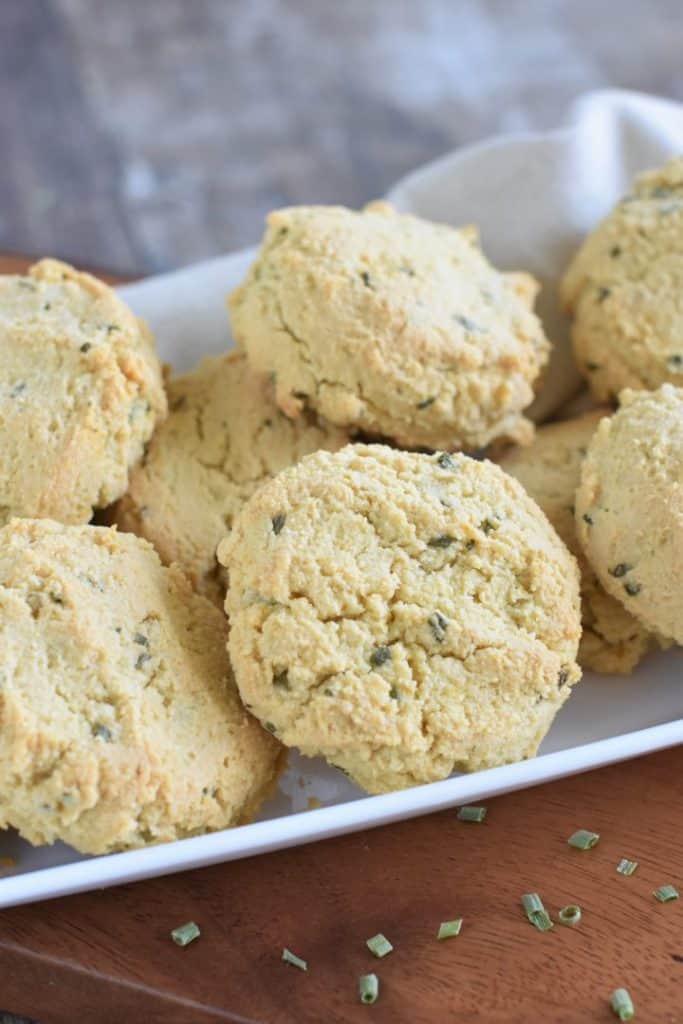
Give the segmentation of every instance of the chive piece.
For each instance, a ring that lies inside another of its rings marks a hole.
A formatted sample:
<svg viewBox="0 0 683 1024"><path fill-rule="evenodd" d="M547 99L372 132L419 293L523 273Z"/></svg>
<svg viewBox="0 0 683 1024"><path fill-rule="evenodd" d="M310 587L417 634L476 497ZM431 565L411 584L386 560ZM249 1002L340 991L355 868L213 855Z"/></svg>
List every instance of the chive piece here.
<svg viewBox="0 0 683 1024"><path fill-rule="evenodd" d="M631 596L635 596L639 594L642 589L642 585L635 582L629 581L624 584L624 591Z"/></svg>
<svg viewBox="0 0 683 1024"><path fill-rule="evenodd" d="M544 910L544 906L542 901L537 893L529 893L522 896L521 901L524 910L527 917L534 913Z"/></svg>
<svg viewBox="0 0 683 1024"><path fill-rule="evenodd" d="M285 947L282 952L282 961L293 966L298 968L299 970L306 971L308 966L306 961L302 959Z"/></svg>
<svg viewBox="0 0 683 1024"><path fill-rule="evenodd" d="M638 867L638 862L630 860L626 858L622 858L616 868L618 873L628 876L634 874Z"/></svg>
<svg viewBox="0 0 683 1024"><path fill-rule="evenodd" d="M633 1003L627 989L623 988L617 988L612 993L610 1003L613 1011L620 1021L628 1021L633 1019L635 1013Z"/></svg>
<svg viewBox="0 0 683 1024"><path fill-rule="evenodd" d="M369 974L363 975L359 978L359 991L360 1001L365 1004L372 1004L376 1002L378 997L379 985L377 976L373 973Z"/></svg>
<svg viewBox="0 0 683 1024"><path fill-rule="evenodd" d="M584 513L582 517L583 520L589 525L593 525L594 520L593 519L588 513Z"/></svg>
<svg viewBox="0 0 683 1024"><path fill-rule="evenodd" d="M391 651L389 647L385 645L383 645L374 649L371 654L369 660L372 667L379 667L389 660L391 657Z"/></svg>
<svg viewBox="0 0 683 1024"><path fill-rule="evenodd" d="M394 948L387 938L381 933L379 933L366 940L366 944L371 953L378 958L382 958L392 952Z"/></svg>
<svg viewBox="0 0 683 1024"><path fill-rule="evenodd" d="M416 403L416 408L421 410L430 407L436 400L436 396L430 396Z"/></svg>
<svg viewBox="0 0 683 1024"><path fill-rule="evenodd" d="M618 563L611 569L607 569L610 575L616 578L620 578L627 574L633 568L630 564L626 563Z"/></svg>
<svg viewBox="0 0 683 1024"><path fill-rule="evenodd" d="M439 466L443 469L454 469L455 465L454 461L450 453L446 452L443 452L438 455L437 460Z"/></svg>
<svg viewBox="0 0 683 1024"><path fill-rule="evenodd" d="M679 893L673 885L668 884L659 887L653 891L653 894L658 901L663 903L680 898L679 897Z"/></svg>
<svg viewBox="0 0 683 1024"><path fill-rule="evenodd" d="M286 520L286 515L283 513L278 513L272 518L271 523L273 532L276 536L281 532Z"/></svg>
<svg viewBox="0 0 683 1024"><path fill-rule="evenodd" d="M463 919L462 918L449 921L445 921L440 924L437 935L437 939L441 941L453 937L458 936L461 930Z"/></svg>
<svg viewBox="0 0 683 1024"><path fill-rule="evenodd" d="M170 934L174 943L182 947L186 946L200 936L200 930L198 925L194 921L189 921L171 930Z"/></svg>
<svg viewBox="0 0 683 1024"><path fill-rule="evenodd" d="M571 904L561 909L558 913L558 919L562 924L570 926L575 926L580 922L582 914L581 909L578 905Z"/></svg>
<svg viewBox="0 0 683 1024"><path fill-rule="evenodd" d="M591 849L596 846L600 838L599 834L586 830L580 829L571 835L567 841L569 845L576 849L583 850Z"/></svg>
<svg viewBox="0 0 683 1024"><path fill-rule="evenodd" d="M427 543L430 548L445 549L455 543L455 539L452 535L446 534L443 534L430 538Z"/></svg>
<svg viewBox="0 0 683 1024"><path fill-rule="evenodd" d="M458 820L469 822L480 823L484 821L487 813L487 808L482 806L464 806L459 808L457 815Z"/></svg>
<svg viewBox="0 0 683 1024"><path fill-rule="evenodd" d="M541 931L548 931L553 927L553 923L540 898L537 893L530 893L522 895L521 902L528 921Z"/></svg>

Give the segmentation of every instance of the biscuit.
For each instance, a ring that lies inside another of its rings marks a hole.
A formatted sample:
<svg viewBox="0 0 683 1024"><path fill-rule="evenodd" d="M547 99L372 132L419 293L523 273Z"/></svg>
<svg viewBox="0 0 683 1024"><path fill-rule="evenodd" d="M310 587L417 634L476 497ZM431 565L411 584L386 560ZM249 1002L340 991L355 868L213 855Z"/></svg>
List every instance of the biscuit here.
<svg viewBox="0 0 683 1024"><path fill-rule="evenodd" d="M13 520L0 530L0 827L13 826L34 845L62 840L85 853L100 853L189 836L247 821L274 783L283 748L241 707L226 652L227 624L224 615L206 599L194 593L180 570L163 568L151 544L108 528L60 525L50 520Z"/></svg>
<svg viewBox="0 0 683 1024"><path fill-rule="evenodd" d="M144 446L167 409L160 369L149 331L104 283L55 260L45 259L34 265L25 276L0 276L0 525L13 516L46 517L73 524L88 522L94 509L108 505L126 491L129 468L141 457Z"/></svg>
<svg viewBox="0 0 683 1024"><path fill-rule="evenodd" d="M219 541L226 535L239 508L263 481L317 448L337 449L348 441L346 434L307 415L290 421L275 405L269 378L251 371L243 354L233 352L221 356L205 358L194 370L168 383L170 414L153 438L140 465L131 474L130 489L112 513L120 527L151 540L165 563L178 562L188 575L196 589L222 604L226 589L214 555Z"/></svg>
<svg viewBox="0 0 683 1024"><path fill-rule="evenodd" d="M370 792L380 792L443 778L454 770L475 770L532 756L580 674L575 658L580 634L578 572L575 561L523 487L490 462L480 462L463 455L407 453L379 445L350 445L336 453L317 452L262 486L245 505L217 554L230 576L226 606L231 622L229 649L242 699L280 740L310 756L321 754Z"/></svg>
<svg viewBox="0 0 683 1024"><path fill-rule="evenodd" d="M243 283L228 297L233 334L256 369L276 374L276 401L291 417L310 407L331 422L357 433L391 439L403 447L480 448L499 436L528 441L534 429L521 412L533 399L533 386L548 357L549 345L532 307L538 284L528 274L500 274L483 256L475 228L457 229L397 213L386 203L372 203L360 213L340 207L295 207L270 213L262 246Z"/></svg>
<svg viewBox="0 0 683 1024"><path fill-rule="evenodd" d="M655 637L616 600L605 592L584 555L576 534L574 511L575 492L579 484L581 465L589 442L602 417L610 414L602 408L566 421L543 426L537 432L532 444L526 448L509 449L498 461L500 466L517 479L543 511L563 541L578 560L581 576L582 621L583 627L578 659L583 668L602 673L629 674L645 654L658 646Z"/></svg>
<svg viewBox="0 0 683 1024"><path fill-rule="evenodd" d="M620 396L620 410L611 417L602 420L588 447L576 496L577 534L587 557L606 591L616 598L649 629L683 645L683 389L666 384L654 392L624 391Z"/></svg>
<svg viewBox="0 0 683 1024"><path fill-rule="evenodd" d="M665 381L683 386L683 157L676 157L660 168L636 178L631 193L624 197L585 240L566 273L561 286L562 302L573 317L572 339L578 368L587 380L594 395L601 401L614 398L623 388L654 389Z"/></svg>

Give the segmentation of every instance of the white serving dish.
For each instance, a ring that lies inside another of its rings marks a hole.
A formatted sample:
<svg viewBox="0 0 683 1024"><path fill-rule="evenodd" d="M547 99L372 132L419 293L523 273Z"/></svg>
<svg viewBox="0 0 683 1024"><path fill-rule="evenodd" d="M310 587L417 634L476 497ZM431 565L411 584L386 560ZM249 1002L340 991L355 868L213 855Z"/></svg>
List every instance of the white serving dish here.
<svg viewBox="0 0 683 1024"><path fill-rule="evenodd" d="M277 796L264 808L259 822L243 827L140 850L94 858L82 857L62 844L35 850L10 831L0 837L0 855L17 858L16 870L0 877L0 907L122 883L252 855L382 824L551 780L683 742L683 698L681 650L651 656L627 679L599 677L589 673L558 716L536 759L381 796L367 797L325 763L292 755ZM544 282L540 309L557 349L552 368L536 411L539 418L549 414L576 391L579 382L569 356L564 327L555 307L554 285L578 239L625 189L633 174L683 150L683 107L627 92L594 93L577 102L570 127L552 133L501 138L457 152L411 174L389 194L398 207L451 223L476 222L481 226L484 248L497 266L530 270ZM123 288L122 294L153 326L162 357L181 370L205 353L221 351L231 344L223 302L227 290L239 281L252 253L244 251ZM309 810L309 801L320 801L323 806Z"/></svg>

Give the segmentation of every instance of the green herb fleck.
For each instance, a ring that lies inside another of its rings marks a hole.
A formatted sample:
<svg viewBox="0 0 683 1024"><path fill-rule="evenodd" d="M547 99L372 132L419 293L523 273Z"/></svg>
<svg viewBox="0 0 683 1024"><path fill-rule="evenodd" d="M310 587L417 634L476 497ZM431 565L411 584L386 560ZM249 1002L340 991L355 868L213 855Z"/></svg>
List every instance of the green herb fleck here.
<svg viewBox="0 0 683 1024"><path fill-rule="evenodd" d="M417 409L425 409L432 405L436 400L436 396L430 396L415 404Z"/></svg>
<svg viewBox="0 0 683 1024"><path fill-rule="evenodd" d="M119 325L112 323L106 326L107 335L117 331L121 329Z"/></svg>
<svg viewBox="0 0 683 1024"><path fill-rule="evenodd" d="M295 954L285 947L283 950L281 959L286 963L297 968L302 971L307 971L307 962Z"/></svg>
<svg viewBox="0 0 683 1024"><path fill-rule="evenodd" d="M147 647L149 646L149 640L143 633L138 632L134 634L134 642L139 645Z"/></svg>
<svg viewBox="0 0 683 1024"><path fill-rule="evenodd" d="M558 688L560 688L568 682L569 678L569 669L566 667L562 667L558 674Z"/></svg>
<svg viewBox="0 0 683 1024"><path fill-rule="evenodd" d="M616 871L621 874L627 876L634 874L638 867L638 862L630 860L626 858L622 858L616 867Z"/></svg>
<svg viewBox="0 0 683 1024"><path fill-rule="evenodd" d="M485 820L487 813L487 808L483 806L463 806L458 809L457 816L458 820L465 822L480 823Z"/></svg>
<svg viewBox="0 0 683 1024"><path fill-rule="evenodd" d="M590 831L581 829L573 833L567 841L569 845L576 849L584 851L595 847L599 841L600 835Z"/></svg>
<svg viewBox="0 0 683 1024"><path fill-rule="evenodd" d="M286 515L283 513L277 513L272 519L272 529L274 534L278 535L284 527L286 519Z"/></svg>
<svg viewBox="0 0 683 1024"><path fill-rule="evenodd" d="M597 301L600 303L604 302L611 294L611 289L607 287L602 286L597 288Z"/></svg>
<svg viewBox="0 0 683 1024"><path fill-rule="evenodd" d="M678 899L679 897L679 893L673 885L668 884L659 887L652 892L656 900L663 903Z"/></svg>
<svg viewBox="0 0 683 1024"><path fill-rule="evenodd" d="M18 381L11 389L9 395L10 398L13 399L17 397L25 391L27 387L26 381Z"/></svg>
<svg viewBox="0 0 683 1024"><path fill-rule="evenodd" d="M395 686L391 686L389 693L389 695L390 699L394 700L398 700L399 695L398 692L397 688Z"/></svg>
<svg viewBox="0 0 683 1024"><path fill-rule="evenodd" d="M612 993L610 1001L611 1008L620 1021L629 1021L633 1019L635 1014L633 1003L628 990L624 988L617 988Z"/></svg>
<svg viewBox="0 0 683 1024"><path fill-rule="evenodd" d="M459 935L462 927L463 918L441 922L437 934L437 940L442 941Z"/></svg>
<svg viewBox="0 0 683 1024"><path fill-rule="evenodd" d="M387 646L383 645L375 648L372 652L369 659L370 663L373 667L379 667L391 659L391 649Z"/></svg>
<svg viewBox="0 0 683 1024"><path fill-rule="evenodd" d="M581 908L577 905L571 904L562 908L558 913L558 920L563 924L569 926L575 926L580 922L582 915Z"/></svg>
<svg viewBox="0 0 683 1024"><path fill-rule="evenodd" d="M80 347L80 352L83 353L87 353L92 347L91 343L88 342L84 342Z"/></svg>
<svg viewBox="0 0 683 1024"><path fill-rule="evenodd" d="M498 529L499 523L492 520L488 518L486 518L480 523L480 527L486 535L490 534L493 531Z"/></svg>
<svg viewBox="0 0 683 1024"><path fill-rule="evenodd" d="M372 954L378 958L382 958L392 952L394 948L387 938L381 933L379 933L366 940L366 945Z"/></svg>
<svg viewBox="0 0 683 1024"><path fill-rule="evenodd" d="M145 664L151 660L151 656L149 653L143 652L138 657L135 664L135 668L139 670L142 669Z"/></svg>
<svg viewBox="0 0 683 1024"><path fill-rule="evenodd" d="M614 258L618 258L621 254L622 251L620 245L614 245L609 251L610 257Z"/></svg>
<svg viewBox="0 0 683 1024"><path fill-rule="evenodd" d="M469 318L463 315L458 314L454 314L454 318L466 331L473 332L480 330L479 326Z"/></svg>
<svg viewBox="0 0 683 1024"><path fill-rule="evenodd" d="M427 542L429 547L437 549L444 549L449 547L455 543L455 538L449 534L441 534L432 538Z"/></svg>
<svg viewBox="0 0 683 1024"><path fill-rule="evenodd" d="M273 685L286 690L290 690L290 685L288 675L288 668L274 674L273 679Z"/></svg>
<svg viewBox="0 0 683 1024"><path fill-rule="evenodd" d="M628 573L633 567L632 565L625 563L617 563L613 568L608 570L609 574L614 577L618 578L622 577Z"/></svg>
<svg viewBox="0 0 683 1024"><path fill-rule="evenodd" d="M360 275L364 285L372 290L373 287L369 273L367 271L363 271Z"/></svg>
<svg viewBox="0 0 683 1024"><path fill-rule="evenodd" d="M102 739L107 742L111 741L112 737L111 729L100 723L96 723L93 727L92 732L94 737Z"/></svg>
<svg viewBox="0 0 683 1024"><path fill-rule="evenodd" d="M191 920L171 930L170 934L174 943L182 947L186 946L200 936L200 930L197 924Z"/></svg>
<svg viewBox="0 0 683 1024"><path fill-rule="evenodd" d="M584 513L582 516L583 521L587 523L589 525L593 525L594 521L592 517L587 513Z"/></svg>
<svg viewBox="0 0 683 1024"><path fill-rule="evenodd" d="M668 357L667 361L671 367L679 368L683 366L683 354L676 353L669 356Z"/></svg>
<svg viewBox="0 0 683 1024"><path fill-rule="evenodd" d="M445 637L448 626L448 620L443 614L437 611L430 615L427 621L436 642L441 643Z"/></svg>
<svg viewBox="0 0 683 1024"><path fill-rule="evenodd" d="M265 729L272 733L276 733L276 727L272 722L268 721L267 720L264 724Z"/></svg>
<svg viewBox="0 0 683 1024"><path fill-rule="evenodd" d="M377 1001L379 988L379 984L377 976L373 973L369 974L363 975L359 978L359 993L360 1001L365 1004L373 1004Z"/></svg>
<svg viewBox="0 0 683 1024"><path fill-rule="evenodd" d="M624 589L627 594L631 596L635 596L639 594L642 590L642 584L633 581L629 581L624 584Z"/></svg>
<svg viewBox="0 0 683 1024"><path fill-rule="evenodd" d="M587 372L595 372L601 369L601 364L596 363L591 361L587 361L585 365Z"/></svg>
<svg viewBox="0 0 683 1024"><path fill-rule="evenodd" d="M447 452L442 452L437 456L437 460L438 464L442 469L446 469L451 470L455 468L455 463L451 454Z"/></svg>
<svg viewBox="0 0 683 1024"><path fill-rule="evenodd" d="M526 893L521 898L521 903L528 921L541 932L551 930L554 924L546 910L540 897L537 893Z"/></svg>

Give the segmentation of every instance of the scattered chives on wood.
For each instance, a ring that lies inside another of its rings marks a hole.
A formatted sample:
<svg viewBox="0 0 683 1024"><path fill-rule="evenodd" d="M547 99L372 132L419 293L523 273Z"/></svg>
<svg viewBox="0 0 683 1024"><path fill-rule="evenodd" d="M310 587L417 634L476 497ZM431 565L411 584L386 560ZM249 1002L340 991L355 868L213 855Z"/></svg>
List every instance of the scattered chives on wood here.
<svg viewBox="0 0 683 1024"><path fill-rule="evenodd" d="M560 910L558 914L558 919L563 925L574 926L580 922L582 914L581 909L578 905L568 905Z"/></svg>
<svg viewBox="0 0 683 1024"><path fill-rule="evenodd" d="M174 943L182 947L186 946L200 936L200 930L198 925L194 921L189 921L171 930L170 934Z"/></svg>
<svg viewBox="0 0 683 1024"><path fill-rule="evenodd" d="M461 806L457 813L457 818L462 821L480 823L484 821L487 813L487 808L480 806Z"/></svg>
<svg viewBox="0 0 683 1024"><path fill-rule="evenodd" d="M454 919L454 920L442 922L439 927L437 935L438 940L444 940L453 937L458 936L461 930L463 919Z"/></svg>
<svg viewBox="0 0 683 1024"><path fill-rule="evenodd" d="M295 954L285 947L282 953L282 961L303 971L307 971L307 962Z"/></svg>
<svg viewBox="0 0 683 1024"><path fill-rule="evenodd" d="M378 958L382 958L393 951L393 946L389 941L381 932L366 940L366 944L371 953Z"/></svg>
<svg viewBox="0 0 683 1024"><path fill-rule="evenodd" d="M548 931L553 927L553 923L540 898L537 893L530 893L522 895L521 902L528 921L541 931Z"/></svg>
<svg viewBox="0 0 683 1024"><path fill-rule="evenodd" d="M618 873L628 876L634 874L638 867L638 862L630 860L626 858L622 858L616 868Z"/></svg>
<svg viewBox="0 0 683 1024"><path fill-rule="evenodd" d="M627 989L623 988L616 988L611 995L611 1008L620 1021L629 1021L633 1019L635 1014L633 1003Z"/></svg>
<svg viewBox="0 0 683 1024"><path fill-rule="evenodd" d="M658 901L663 903L680 898L679 897L679 893L673 885L668 884L659 887L653 891L653 894Z"/></svg>
<svg viewBox="0 0 683 1024"><path fill-rule="evenodd" d="M377 976L373 973L365 975L362 975L359 980L359 993L361 1002L367 1004L371 1004L375 1003L378 997L379 984Z"/></svg>
<svg viewBox="0 0 683 1024"><path fill-rule="evenodd" d="M580 829L573 833L567 841L569 845L576 849L583 850L591 849L596 846L600 838L599 834L586 830Z"/></svg>

